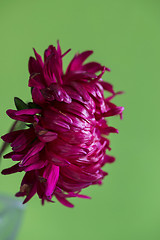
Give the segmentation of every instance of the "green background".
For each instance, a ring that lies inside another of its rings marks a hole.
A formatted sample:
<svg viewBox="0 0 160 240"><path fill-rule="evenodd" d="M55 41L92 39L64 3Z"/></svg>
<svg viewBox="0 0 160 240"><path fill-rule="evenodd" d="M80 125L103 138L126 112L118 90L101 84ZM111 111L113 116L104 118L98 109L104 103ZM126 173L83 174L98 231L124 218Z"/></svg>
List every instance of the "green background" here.
<svg viewBox="0 0 160 240"><path fill-rule="evenodd" d="M123 90L126 94L116 97L115 103L125 107L124 118L122 122L116 117L110 120L110 125L117 127L120 131L119 135L110 136L112 149L111 154L116 156L116 163L104 167L109 173L101 187L90 187L83 192L92 196L92 200L76 199L72 201L75 205L75 209L69 209L57 203L53 204L47 203L42 207L38 198L34 197L28 204L17 240L34 239L74 239L78 240L82 239L139 240L160 239L160 190L159 186L160 180L159 132L160 116L159 98L160 84L160 2L156 0L136 0L132 1L128 0L83 0L79 1L71 0L63 1L51 0L5 1L0 0L0 98L1 102L0 113L0 135L5 134L12 122L4 113L9 108L14 108L13 101L14 95L26 101L30 100L30 91L27 87L28 81L28 59L33 53L32 46L41 54L51 44L55 44L59 38L64 53L69 47L73 49L64 59L64 67L76 52L90 49L94 51L94 55L89 58L95 60L110 67L112 71L105 74L104 79L114 84L116 91ZM0 176L0 191L12 194L18 191L21 180L23 174L15 174L11 176ZM11 160L3 160L1 167L3 168L12 165Z"/></svg>

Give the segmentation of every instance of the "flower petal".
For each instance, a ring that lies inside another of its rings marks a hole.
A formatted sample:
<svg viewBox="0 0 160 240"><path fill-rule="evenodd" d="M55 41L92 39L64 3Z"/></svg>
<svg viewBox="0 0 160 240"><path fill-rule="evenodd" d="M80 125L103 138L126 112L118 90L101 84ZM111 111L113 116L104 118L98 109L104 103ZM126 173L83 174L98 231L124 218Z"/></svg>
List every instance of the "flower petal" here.
<svg viewBox="0 0 160 240"><path fill-rule="evenodd" d="M102 115L105 117L108 117L121 114L123 112L124 108L125 107L117 107L113 108Z"/></svg>
<svg viewBox="0 0 160 240"><path fill-rule="evenodd" d="M7 115L11 118L15 120L21 121L25 122L30 123L34 122L34 117L30 115L21 115L17 116L16 113L18 111L14 110L9 109L9 110L6 111Z"/></svg>
<svg viewBox="0 0 160 240"><path fill-rule="evenodd" d="M71 72L69 71L73 71L80 70L83 63L93 52L94 51L86 51L84 52L83 52L80 54L75 55L75 56L70 63L67 69L66 73Z"/></svg>
<svg viewBox="0 0 160 240"><path fill-rule="evenodd" d="M2 173L4 175L6 175L18 172L21 172L25 169L18 166L20 165L18 163L9 168L2 170L1 174Z"/></svg>
<svg viewBox="0 0 160 240"><path fill-rule="evenodd" d="M57 183L59 176L59 167L51 163L52 164L48 164L44 171L43 176L43 178L47 179L45 192L46 196L51 196L53 193Z"/></svg>
<svg viewBox="0 0 160 240"><path fill-rule="evenodd" d="M34 103L39 104L40 104L40 105L45 103L45 100L40 90L41 89L39 89L35 87L34 87L32 91L32 98Z"/></svg>
<svg viewBox="0 0 160 240"><path fill-rule="evenodd" d="M91 174L87 172L83 171L83 170L76 166L71 164L71 165L65 167L61 169L61 174L67 176L67 177L80 182L94 182L101 179L102 177L102 175L97 172L98 173Z"/></svg>
<svg viewBox="0 0 160 240"><path fill-rule="evenodd" d="M102 71L103 70L103 66L100 66L102 65L96 62L90 62L82 66L82 70L85 71L89 72L90 73L95 73L99 71Z"/></svg>
<svg viewBox="0 0 160 240"><path fill-rule="evenodd" d="M34 144L27 153L22 160L22 164L24 164L27 160L28 162L28 158L29 159L33 156L41 151L45 145L43 142L39 142L38 144L37 142L35 143Z"/></svg>

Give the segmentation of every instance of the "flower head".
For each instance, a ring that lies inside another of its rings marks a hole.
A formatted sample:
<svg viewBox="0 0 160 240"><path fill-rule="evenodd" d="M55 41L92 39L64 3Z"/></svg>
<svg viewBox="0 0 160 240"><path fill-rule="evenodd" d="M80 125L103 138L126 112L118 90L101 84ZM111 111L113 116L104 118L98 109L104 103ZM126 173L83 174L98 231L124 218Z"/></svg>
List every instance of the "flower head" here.
<svg viewBox="0 0 160 240"><path fill-rule="evenodd" d="M118 115L122 116L123 107L118 107L110 101L118 93L114 92L112 85L102 80L102 76L105 71L111 71L97 62L83 63L93 52L87 51L75 55L69 64L65 73L63 72L62 59L68 52L62 54L59 42L56 49L52 44L44 53L44 62L38 53L34 49L35 58L30 57L29 62L29 71L30 75L29 82L29 87L31 87L33 102L26 104L21 100L16 97L15 102L18 110L7 110L8 116L17 121L21 121L27 123L27 128L11 132L1 137L4 141L11 144L12 151L3 157L10 158L17 163L8 169L2 171L3 174L8 174L25 171L25 175L21 183L20 191L16 195L17 197L22 196L26 196L24 203L28 201L37 193L42 202L46 201L52 201L53 195L64 205L68 207L74 207L67 199L71 197L90 198L80 194L81 190L91 185L101 184L103 179L108 174L101 169L106 163L110 163L114 161L114 157L108 155L108 150L110 150L110 143L107 137L110 133L118 133L118 130L108 125L106 118L111 116ZM104 89L111 95L106 98L104 96Z"/></svg>

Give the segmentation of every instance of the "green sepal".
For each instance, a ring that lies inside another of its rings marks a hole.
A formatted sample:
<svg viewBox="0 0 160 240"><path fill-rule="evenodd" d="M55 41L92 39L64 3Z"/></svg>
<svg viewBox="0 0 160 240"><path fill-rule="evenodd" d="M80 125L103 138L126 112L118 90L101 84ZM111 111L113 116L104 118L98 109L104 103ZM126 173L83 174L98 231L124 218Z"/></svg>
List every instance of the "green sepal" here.
<svg viewBox="0 0 160 240"><path fill-rule="evenodd" d="M41 109L41 107L35 103L31 102L28 103L28 107L29 109L36 108Z"/></svg>
<svg viewBox="0 0 160 240"><path fill-rule="evenodd" d="M20 98L16 97L14 99L15 105L18 111L19 110L28 109L29 108L27 104L23 102Z"/></svg>

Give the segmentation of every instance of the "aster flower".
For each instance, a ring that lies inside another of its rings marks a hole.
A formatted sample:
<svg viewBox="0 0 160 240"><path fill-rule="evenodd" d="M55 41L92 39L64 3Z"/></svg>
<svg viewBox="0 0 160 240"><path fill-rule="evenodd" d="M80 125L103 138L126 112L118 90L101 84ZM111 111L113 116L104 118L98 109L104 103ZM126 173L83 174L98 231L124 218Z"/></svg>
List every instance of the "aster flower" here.
<svg viewBox="0 0 160 240"><path fill-rule="evenodd" d="M110 133L118 133L118 130L108 125L106 118L111 116L118 115L122 116L123 107L118 107L111 102L114 96L122 92L115 93L112 85L102 80L102 77L105 71L110 71L109 69L96 62L83 63L94 52L86 51L75 55L69 64L65 73L63 72L62 59L70 50L62 55L60 46L58 41L57 49L51 45L44 53L44 62L34 48L35 58L30 57L29 62L29 74L30 72L29 85L31 88L33 102L26 104L21 99L15 98L15 103L18 110L8 110L7 113L9 117L17 121L21 121L26 123L27 128L11 132L1 137L4 141L11 144L12 151L4 156L4 158L10 158L17 163L11 167L2 171L2 174L10 174L24 171L25 174L21 183L20 191L16 195L17 197L22 196L26 196L24 203L28 202L33 196L37 193L43 204L45 200L52 201L52 197L55 196L59 202L68 207L74 207L67 199L73 197L88 198L90 197L80 194L81 190L91 185L101 184L103 179L108 174L101 168L107 163L113 162L115 158L107 154L110 149L110 143L107 137ZM106 99L104 96L104 90L110 94Z"/></svg>

